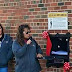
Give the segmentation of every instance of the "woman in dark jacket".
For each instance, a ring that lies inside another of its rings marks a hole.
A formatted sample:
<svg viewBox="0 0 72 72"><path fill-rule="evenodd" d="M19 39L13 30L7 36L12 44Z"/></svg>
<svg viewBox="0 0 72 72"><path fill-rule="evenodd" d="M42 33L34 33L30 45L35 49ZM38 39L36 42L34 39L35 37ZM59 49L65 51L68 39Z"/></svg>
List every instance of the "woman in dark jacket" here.
<svg viewBox="0 0 72 72"><path fill-rule="evenodd" d="M13 57L12 48L12 41L13 43L12 39L9 35L5 34L4 34L2 25L0 23L0 72L8 72L8 61Z"/></svg>
<svg viewBox="0 0 72 72"><path fill-rule="evenodd" d="M39 72L41 69L39 62L37 58L38 57L42 57L42 51L40 47L34 39L30 36L30 31L31 33L30 28L29 26L25 24L26 25L21 25L19 26L16 40L13 42L12 49L15 56L16 65L15 70L15 72Z"/></svg>

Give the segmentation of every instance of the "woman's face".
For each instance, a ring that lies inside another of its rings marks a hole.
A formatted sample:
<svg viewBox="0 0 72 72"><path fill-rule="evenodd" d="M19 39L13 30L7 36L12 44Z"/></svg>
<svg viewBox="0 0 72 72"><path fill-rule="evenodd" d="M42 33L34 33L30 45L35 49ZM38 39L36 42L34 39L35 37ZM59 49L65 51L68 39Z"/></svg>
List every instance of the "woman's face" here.
<svg viewBox="0 0 72 72"><path fill-rule="evenodd" d="M0 26L0 36L2 33L2 28Z"/></svg>
<svg viewBox="0 0 72 72"><path fill-rule="evenodd" d="M23 32L24 36L24 38L28 39L30 37L30 33L31 31L27 28L25 28Z"/></svg>

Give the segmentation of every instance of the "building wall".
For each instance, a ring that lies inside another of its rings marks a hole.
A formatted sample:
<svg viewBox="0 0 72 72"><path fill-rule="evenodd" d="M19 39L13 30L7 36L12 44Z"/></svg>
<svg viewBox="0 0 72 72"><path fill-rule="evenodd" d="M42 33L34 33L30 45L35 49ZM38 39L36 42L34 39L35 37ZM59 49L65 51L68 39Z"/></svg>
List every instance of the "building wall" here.
<svg viewBox="0 0 72 72"><path fill-rule="evenodd" d="M5 33L9 33L13 38L14 39L15 39L17 30L17 27L22 24L26 23L30 25L31 27L32 32L33 36L32 34L33 37L38 43L41 47L43 51L43 52L45 56L46 45L46 41L47 40L43 39L42 34L43 31L48 30L48 16L47 18L48 12L62 12L67 11L68 13L68 20L69 24L68 26L68 30L51 30L48 32L53 33L64 33L68 32L72 33L72 0L0 0L0 23L4 26L5 30ZM40 65L41 63L42 71L40 72L63 72L63 68L57 68L53 67L47 68L46 65L46 60L40 60ZM14 62L15 64L14 58L13 60L9 62L9 72L14 72ZM72 55L72 36L70 39L70 64L72 61L72 57L71 59Z"/></svg>

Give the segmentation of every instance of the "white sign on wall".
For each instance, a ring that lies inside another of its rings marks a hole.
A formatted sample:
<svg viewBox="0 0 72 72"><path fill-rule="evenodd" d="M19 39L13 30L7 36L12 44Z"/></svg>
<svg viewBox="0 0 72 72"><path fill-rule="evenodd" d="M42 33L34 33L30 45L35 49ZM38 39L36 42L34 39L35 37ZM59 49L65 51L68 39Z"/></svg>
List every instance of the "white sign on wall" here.
<svg viewBox="0 0 72 72"><path fill-rule="evenodd" d="M48 15L48 30L68 30L68 13L66 12L49 12Z"/></svg>

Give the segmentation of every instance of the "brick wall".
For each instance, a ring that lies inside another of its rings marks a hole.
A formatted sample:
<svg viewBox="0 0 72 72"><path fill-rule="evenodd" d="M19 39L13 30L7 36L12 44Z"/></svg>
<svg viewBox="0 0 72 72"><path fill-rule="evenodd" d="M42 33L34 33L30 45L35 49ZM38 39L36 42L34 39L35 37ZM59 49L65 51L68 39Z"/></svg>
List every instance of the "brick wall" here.
<svg viewBox="0 0 72 72"><path fill-rule="evenodd" d="M68 30L59 30L61 31L56 30L52 31L53 30L48 31L51 33L65 33L69 31L71 34L72 32L72 0L0 0L0 22L4 27L5 29L5 33L9 33L13 38L14 39L15 39L18 25L25 23L28 23L31 27L32 32L33 36L32 34L33 37L38 43L41 47L43 51L44 55L45 55L46 44L46 40L44 38L43 40L42 33L43 31L48 29L48 20L47 16L48 12L62 12L67 11L68 13L68 22L69 20ZM63 72L63 68L52 68L54 67L46 68L45 62L46 64L46 60L40 60L40 63L43 70L40 72ZM9 62L9 72L14 72L14 58L13 60ZM70 39L70 63L72 62L72 57L71 59L72 55L72 36Z"/></svg>

